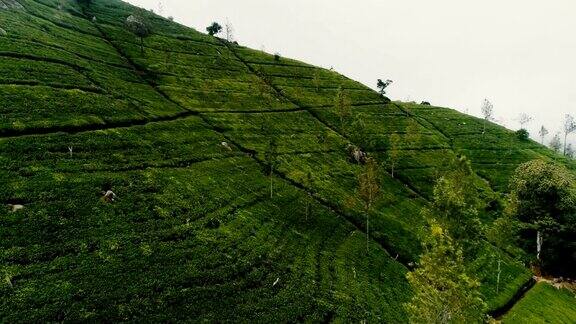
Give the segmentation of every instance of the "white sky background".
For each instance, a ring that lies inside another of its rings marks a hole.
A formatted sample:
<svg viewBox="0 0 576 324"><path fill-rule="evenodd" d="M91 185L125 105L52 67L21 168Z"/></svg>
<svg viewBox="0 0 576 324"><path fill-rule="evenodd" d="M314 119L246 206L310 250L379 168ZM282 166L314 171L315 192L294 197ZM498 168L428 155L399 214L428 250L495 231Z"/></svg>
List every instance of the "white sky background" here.
<svg viewBox="0 0 576 324"><path fill-rule="evenodd" d="M553 133L561 130L563 116L568 113L576 116L576 0L550 0L546 1L526 0L349 0L128 0L133 4L147 8L203 32L213 20L223 24L228 20L233 26L235 39L242 45L293 58L326 68L333 67L339 72L374 88L378 78L395 80L387 93L393 100L430 101L433 105L449 107L478 116L483 99L487 98L494 104L496 120L510 128L518 130L517 116L524 111L535 118L528 128L536 138L539 127L543 124ZM576 135L571 136L576 143Z"/></svg>

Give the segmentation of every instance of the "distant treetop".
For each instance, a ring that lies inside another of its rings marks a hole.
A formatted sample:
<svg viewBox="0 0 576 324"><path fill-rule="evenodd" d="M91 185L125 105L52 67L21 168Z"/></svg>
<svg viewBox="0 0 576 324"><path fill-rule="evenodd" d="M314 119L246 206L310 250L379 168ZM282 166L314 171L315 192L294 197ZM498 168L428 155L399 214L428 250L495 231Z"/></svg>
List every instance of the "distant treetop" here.
<svg viewBox="0 0 576 324"><path fill-rule="evenodd" d="M223 28L219 23L215 22L214 21L211 25L206 28L206 32L207 31L209 35L213 36L220 33L221 32Z"/></svg>
<svg viewBox="0 0 576 324"><path fill-rule="evenodd" d="M383 81L382 79L378 79L377 82L377 87L379 90L380 95L383 96L386 94L386 89L389 85L393 83L393 81L388 79L389 80Z"/></svg>

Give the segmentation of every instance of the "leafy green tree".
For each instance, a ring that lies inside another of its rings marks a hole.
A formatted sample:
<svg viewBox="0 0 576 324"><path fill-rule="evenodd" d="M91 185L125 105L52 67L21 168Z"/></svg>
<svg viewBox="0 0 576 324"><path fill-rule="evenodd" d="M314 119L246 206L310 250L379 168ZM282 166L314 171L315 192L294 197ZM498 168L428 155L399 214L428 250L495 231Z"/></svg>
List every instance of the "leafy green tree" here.
<svg viewBox="0 0 576 324"><path fill-rule="evenodd" d="M455 243L446 230L437 222L433 219L429 219L430 230L423 240L424 252L421 256L416 269L407 274L407 278L414 290L414 295L411 301L404 305L409 317L410 323L482 323L484 319L484 313L486 305L481 298L479 290L479 282L467 274L462 249Z"/></svg>
<svg viewBox="0 0 576 324"><path fill-rule="evenodd" d="M136 13L129 16L126 20L126 26L128 30L134 34L140 39L140 43L141 53L142 55L144 52L144 38L148 37L151 32L148 24L145 19L144 15L141 13Z"/></svg>
<svg viewBox="0 0 576 324"><path fill-rule="evenodd" d="M366 161L363 172L359 175L359 190L360 196L364 203L365 212L366 218L366 234L367 252L369 248L369 214L372 208L372 206L378 195L380 190L379 186L378 175L378 165L375 159L368 157Z"/></svg>
<svg viewBox="0 0 576 324"><path fill-rule="evenodd" d="M529 139L529 133L527 130L522 128L522 129L519 130L515 132L516 138L521 141L528 141Z"/></svg>
<svg viewBox="0 0 576 324"><path fill-rule="evenodd" d="M352 118L351 129L349 136L351 140L356 143L361 143L364 145L369 145L369 136L367 126L365 120L358 114Z"/></svg>
<svg viewBox="0 0 576 324"><path fill-rule="evenodd" d="M384 97L386 93L386 89L393 83L393 81L388 79L389 80L383 81L382 79L378 79L377 82L377 88L380 90L378 91L382 97Z"/></svg>
<svg viewBox="0 0 576 324"><path fill-rule="evenodd" d="M507 208L501 216L495 220L492 224L488 225L485 229L486 238L497 247L507 252L511 255L518 255L519 253L517 245L519 232L521 227L521 223L517 221L510 208Z"/></svg>
<svg viewBox="0 0 576 324"><path fill-rule="evenodd" d="M535 160L523 164L518 167L510 183L510 197L512 214L523 224L522 235L527 238L526 245L536 247L527 249L535 252L536 258L545 270L562 271L568 268L576 268L576 257L573 252L576 248L576 178L566 169L553 163L540 160Z"/></svg>
<svg viewBox="0 0 576 324"><path fill-rule="evenodd" d="M340 125L343 132L345 131L344 126L344 122L351 114L351 101L349 98L347 93L340 86L334 100L334 106L337 114L340 120Z"/></svg>
<svg viewBox="0 0 576 324"><path fill-rule="evenodd" d="M206 30L210 36L213 36L218 34L222 31L223 27L218 23L216 22L214 22L206 28Z"/></svg>
<svg viewBox="0 0 576 324"><path fill-rule="evenodd" d="M470 162L466 157L462 156L453 161L450 171L440 178L438 180L433 190L433 208L444 224L457 239L465 239L474 237L478 235L480 231L479 211L484 207L484 202L479 198L474 174L471 168Z"/></svg>

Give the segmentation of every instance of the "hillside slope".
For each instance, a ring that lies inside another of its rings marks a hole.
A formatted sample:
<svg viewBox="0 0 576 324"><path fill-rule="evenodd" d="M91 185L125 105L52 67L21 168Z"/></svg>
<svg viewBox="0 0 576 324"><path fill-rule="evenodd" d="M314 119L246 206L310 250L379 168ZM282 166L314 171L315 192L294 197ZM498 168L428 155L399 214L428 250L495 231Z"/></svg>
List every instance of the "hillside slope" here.
<svg viewBox="0 0 576 324"><path fill-rule="evenodd" d="M404 275L421 252L417 234L425 224L420 212L431 200L433 183L460 153L470 157L485 199L500 199L511 172L518 164L534 158L559 159L536 143L519 143L511 132L491 124L482 139L478 120L448 109L390 102L370 89L335 72L231 44L115 0L95 0L85 9L72 0L1 0L0 7L0 151L0 237L0 260L3 282L0 286L0 321L122 320L293 321L364 320L398 322L407 320L402 305L412 294ZM531 276L528 270L483 239L469 261L470 269L482 282L482 290L491 310L502 307ZM356 188L361 166L350 161L346 148L350 143L362 148L379 161L381 194L370 216L368 253L366 247L366 217ZM152 30L141 51L139 39L124 27L128 15L143 14ZM339 87L348 94L352 104L351 116L342 122L332 106ZM387 164L392 134L400 136L400 158L394 175ZM276 144L277 165L270 177L266 162L271 141ZM504 260L500 286L497 290L494 275L498 260ZM103 203L102 194L111 189L118 197L114 204ZM8 204L24 205L24 209L11 213ZM494 215L486 211L484 221L489 223Z"/></svg>

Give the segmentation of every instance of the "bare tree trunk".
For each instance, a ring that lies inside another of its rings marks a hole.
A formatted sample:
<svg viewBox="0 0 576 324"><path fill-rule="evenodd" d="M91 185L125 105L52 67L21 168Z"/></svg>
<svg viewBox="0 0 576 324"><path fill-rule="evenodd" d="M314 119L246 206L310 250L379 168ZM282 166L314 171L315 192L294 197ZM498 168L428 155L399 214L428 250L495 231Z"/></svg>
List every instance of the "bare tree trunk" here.
<svg viewBox="0 0 576 324"><path fill-rule="evenodd" d="M567 144L567 139L568 133L566 132L565 131L564 147L563 151L563 155L566 156Z"/></svg>
<svg viewBox="0 0 576 324"><path fill-rule="evenodd" d="M499 288L501 272L501 260L498 260L498 265L497 282L497 289L496 291L498 295L499 292Z"/></svg>
<svg viewBox="0 0 576 324"><path fill-rule="evenodd" d="M273 198L273 180L272 173L271 171L269 178L270 176L270 198Z"/></svg>
<svg viewBox="0 0 576 324"><path fill-rule="evenodd" d="M536 239L537 247L537 260L540 260L540 257L541 249L543 241L543 237L540 231L537 231L537 241Z"/></svg>
<svg viewBox="0 0 576 324"><path fill-rule="evenodd" d="M310 197L308 197L306 201L306 212L305 217L307 223L309 211L310 205Z"/></svg>
<svg viewBox="0 0 576 324"><path fill-rule="evenodd" d="M367 223L366 230L366 243L367 253L369 250L369 212L370 211L366 210Z"/></svg>

